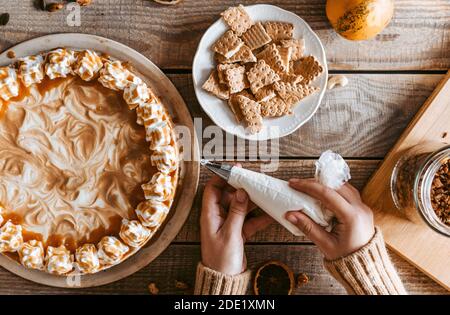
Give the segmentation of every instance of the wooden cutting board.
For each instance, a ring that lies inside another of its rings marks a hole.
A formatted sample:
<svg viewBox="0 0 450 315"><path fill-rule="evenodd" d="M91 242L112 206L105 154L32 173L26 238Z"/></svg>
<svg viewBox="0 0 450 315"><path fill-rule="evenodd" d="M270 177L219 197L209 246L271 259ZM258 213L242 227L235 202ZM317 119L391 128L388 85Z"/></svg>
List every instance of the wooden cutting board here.
<svg viewBox="0 0 450 315"><path fill-rule="evenodd" d="M393 202L390 191L390 178L395 164L405 151L416 144L428 141L438 141L444 143L450 143L450 70L445 77L413 119L392 149L388 154L378 170L374 173L363 191L363 200L374 209L376 224L382 229L386 243L390 248L447 289L450 290L450 238L440 234L429 228L416 211L403 215L397 210Z"/></svg>

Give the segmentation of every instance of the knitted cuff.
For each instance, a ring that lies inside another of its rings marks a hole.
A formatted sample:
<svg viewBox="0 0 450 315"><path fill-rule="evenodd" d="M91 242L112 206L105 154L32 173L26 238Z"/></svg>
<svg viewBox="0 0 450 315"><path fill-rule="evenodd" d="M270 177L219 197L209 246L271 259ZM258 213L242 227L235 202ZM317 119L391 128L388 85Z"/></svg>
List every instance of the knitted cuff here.
<svg viewBox="0 0 450 315"><path fill-rule="evenodd" d="M209 268L200 263L197 265L197 270L194 294L199 295L242 295L246 293L247 288L251 275L251 271L246 271L240 274L231 276L222 273Z"/></svg>
<svg viewBox="0 0 450 315"><path fill-rule="evenodd" d="M325 267L345 288L349 294L366 295L380 295L399 294L403 295L407 293L387 253L383 237L381 231L375 227L375 234L369 243L357 251L345 257L337 259L332 261L324 260Z"/></svg>

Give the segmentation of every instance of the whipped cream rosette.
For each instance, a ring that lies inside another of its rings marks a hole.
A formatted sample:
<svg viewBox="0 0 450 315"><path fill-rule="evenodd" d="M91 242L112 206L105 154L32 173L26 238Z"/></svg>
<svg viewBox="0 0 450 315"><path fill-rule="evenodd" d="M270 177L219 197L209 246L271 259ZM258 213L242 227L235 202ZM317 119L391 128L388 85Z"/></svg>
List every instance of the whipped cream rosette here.
<svg viewBox="0 0 450 315"><path fill-rule="evenodd" d="M121 229L119 234L122 240L128 245L135 248L143 246L146 242L151 236L151 232L139 222L135 220L131 220L123 219Z"/></svg>
<svg viewBox="0 0 450 315"><path fill-rule="evenodd" d="M76 60L76 54L74 51L63 48L61 48L51 51L47 55L47 62L45 65L45 72L48 77L52 79L63 77L64 78L73 73L72 67Z"/></svg>
<svg viewBox="0 0 450 315"><path fill-rule="evenodd" d="M150 93L147 85L143 82L139 82L137 83L131 83L125 87L123 96L129 107L129 109L134 109L140 105L140 104L144 104L146 102L150 99Z"/></svg>
<svg viewBox="0 0 450 315"><path fill-rule="evenodd" d="M4 211L5 211L3 207L0 205L0 227L1 227L4 221L4 219L2 215L3 213L4 215Z"/></svg>
<svg viewBox="0 0 450 315"><path fill-rule="evenodd" d="M148 201L141 202L136 209L136 214L141 222L144 226L150 229L155 229L159 227L167 216L169 212L169 207L164 203L159 201L153 200L146 200Z"/></svg>
<svg viewBox="0 0 450 315"><path fill-rule="evenodd" d="M18 251L20 261L22 265L28 268L33 269L38 269L40 270L44 268L45 261L44 260L44 251L43 242L36 240L31 240L22 244Z"/></svg>
<svg viewBox="0 0 450 315"><path fill-rule="evenodd" d="M137 123L144 126L148 127L159 121L163 120L163 116L165 111L164 107L159 103L155 101L152 95L149 101L141 104L136 108L137 118Z"/></svg>
<svg viewBox="0 0 450 315"><path fill-rule="evenodd" d="M19 59L18 64L18 72L21 79L23 83L26 87L39 83L43 80L45 75L44 70L44 59L42 55L35 55L33 56L29 56Z"/></svg>
<svg viewBox="0 0 450 315"><path fill-rule="evenodd" d="M19 262L27 268L41 270L58 275L68 275L79 271L83 274L92 274L119 263L133 254L151 238L167 217L174 197L178 178L179 154L169 113L147 84L125 63L89 50L76 51L64 48L59 48L42 54L20 58L16 64L8 67L0 67L0 109L24 111L26 117L21 124L20 141L12 137L4 138L0 132L0 146L7 146L5 160L15 164L19 160L23 165L14 168L21 171L10 188L0 181L0 204L8 203L22 220L19 226L9 221L5 223L0 206L0 252L18 252ZM136 188L142 188L145 197L134 210L138 219L134 221L128 211ZM95 246L88 237L95 231L119 230L118 220L109 220L118 216L122 218L119 232L115 235L100 235L101 240ZM29 227L34 227L30 231L44 231L41 237L23 242L22 229L29 231ZM24 191L20 199L12 201L10 191L18 191L21 183L31 191ZM29 219L40 217L40 208L52 217L47 226L45 220ZM53 246L45 248L44 244L54 235L58 240L61 235L65 236ZM133 111L123 111L121 105L135 111L137 122L143 129L139 131L130 119L135 119ZM60 186L57 173L70 178ZM72 252L62 244L74 244L80 245ZM74 220L75 229L63 224L67 219ZM5 116L5 121L19 117L16 112ZM131 168L136 178L122 177ZM85 170L73 168L80 159ZM28 163L31 158L35 161L45 161L46 165ZM38 206L35 201L34 195L44 196ZM31 153L25 157L16 155L24 150ZM114 169L105 175L105 164ZM88 215L78 222L80 211ZM122 159L128 155L128 150L132 150L130 159ZM48 167L51 174L39 172ZM100 161L107 151L107 162ZM60 204L65 204L63 212L58 209ZM23 91L24 98L16 98ZM8 121L10 126L17 122ZM77 181L78 176L84 180ZM142 137L145 130L145 141Z"/></svg>
<svg viewBox="0 0 450 315"><path fill-rule="evenodd" d="M19 84L16 69L9 67L0 67L0 98L6 101L14 97L18 96L19 92Z"/></svg>
<svg viewBox="0 0 450 315"><path fill-rule="evenodd" d="M94 79L99 72L102 67L103 67L103 63L102 59L96 52L88 50L84 50L78 54L76 62L74 66L74 72L82 79L86 81L90 81Z"/></svg>
<svg viewBox="0 0 450 315"><path fill-rule="evenodd" d="M22 226L13 224L11 221L7 221L0 230L0 252L14 252L18 250L23 243L22 230Z"/></svg>
<svg viewBox="0 0 450 315"><path fill-rule="evenodd" d="M74 266L74 261L73 256L69 250L63 245L56 247L48 246L46 255L45 259L46 263L46 270L50 273L59 275L63 275L68 273L72 271Z"/></svg>
<svg viewBox="0 0 450 315"><path fill-rule="evenodd" d="M174 185L172 181L172 177L163 173L159 172L154 174L150 182L142 185L142 188L144 192L145 197L147 200L151 200L160 201L160 202L170 200L174 192Z"/></svg>
<svg viewBox="0 0 450 315"><path fill-rule="evenodd" d="M178 165L178 157L177 150L173 146L167 145L165 146L157 147L152 154L151 159L152 165L156 166L159 171L163 173L169 173L176 170Z"/></svg>
<svg viewBox="0 0 450 315"><path fill-rule="evenodd" d="M118 239L112 236L106 236L101 239L97 246L98 248L98 256L102 264L113 265L121 262L126 253L129 251L129 247L124 244Z"/></svg>
<svg viewBox="0 0 450 315"><path fill-rule="evenodd" d="M78 248L77 248L75 256L76 260L76 265L78 269L82 272L87 273L94 273L98 271L100 267L100 263L96 247L92 244L85 244Z"/></svg>
<svg viewBox="0 0 450 315"><path fill-rule="evenodd" d="M119 91L119 90L123 90L131 83L138 83L143 82L138 77L131 74L129 70L126 69L120 61L106 61L100 73L100 76L98 80L101 84L107 88Z"/></svg>
<svg viewBox="0 0 450 315"><path fill-rule="evenodd" d="M150 150L154 150L159 147L168 145L171 143L172 133L172 129L168 121L158 121L150 126L145 126L146 130L146 139L150 144Z"/></svg>

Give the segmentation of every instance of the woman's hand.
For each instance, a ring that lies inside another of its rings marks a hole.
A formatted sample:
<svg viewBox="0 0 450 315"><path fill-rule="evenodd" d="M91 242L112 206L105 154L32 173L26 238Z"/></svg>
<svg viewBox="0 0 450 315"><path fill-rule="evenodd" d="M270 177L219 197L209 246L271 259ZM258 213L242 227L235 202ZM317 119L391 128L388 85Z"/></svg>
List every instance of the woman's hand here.
<svg viewBox="0 0 450 315"><path fill-rule="evenodd" d="M346 256L356 251L368 243L375 234L373 218L373 214L370 208L362 202L360 195L357 189L347 183L339 189L335 191L320 184L313 179L291 179L289 183L291 187L299 191L307 194L321 201L324 207L334 213L337 221L331 232L327 232L323 227L317 224L306 215L300 211L291 211L286 214L286 219L295 225L313 242L317 245L324 255L327 260L332 260Z"/></svg>
<svg viewBox="0 0 450 315"><path fill-rule="evenodd" d="M200 222L201 232L201 242L202 264L214 270L230 275L240 274L246 270L246 259L244 251L244 242L259 231L263 229L273 222L273 219L266 214L261 215L257 217L246 219L247 214L255 207L249 200L248 196L244 190L235 190L222 179L217 176L213 176L206 185L204 190Z"/></svg>

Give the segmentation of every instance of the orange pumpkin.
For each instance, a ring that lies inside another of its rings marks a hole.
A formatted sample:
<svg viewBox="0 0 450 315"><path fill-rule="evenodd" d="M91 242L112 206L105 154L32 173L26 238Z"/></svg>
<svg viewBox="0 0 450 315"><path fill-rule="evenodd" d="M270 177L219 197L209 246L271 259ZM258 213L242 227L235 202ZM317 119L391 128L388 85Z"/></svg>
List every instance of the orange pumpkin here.
<svg viewBox="0 0 450 315"><path fill-rule="evenodd" d="M394 5L393 0L327 0L326 7L326 14L331 24L338 34L349 40L364 40L372 38L378 34L388 25L392 18L394 10Z"/></svg>

